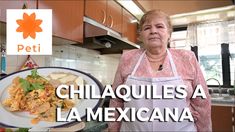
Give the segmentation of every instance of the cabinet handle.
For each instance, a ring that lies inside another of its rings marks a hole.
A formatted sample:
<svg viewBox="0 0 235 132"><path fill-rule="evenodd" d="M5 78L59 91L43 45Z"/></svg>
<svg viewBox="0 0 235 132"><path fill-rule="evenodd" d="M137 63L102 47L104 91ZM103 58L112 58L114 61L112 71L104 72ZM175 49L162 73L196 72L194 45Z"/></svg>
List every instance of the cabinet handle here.
<svg viewBox="0 0 235 132"><path fill-rule="evenodd" d="M113 22L114 24L113 19L113 18L110 14L109 16L111 20L110 28L114 27L113 26Z"/></svg>
<svg viewBox="0 0 235 132"><path fill-rule="evenodd" d="M104 17L103 18L102 24L105 24L106 18L106 14L104 10L102 8L101 12L102 11Z"/></svg>

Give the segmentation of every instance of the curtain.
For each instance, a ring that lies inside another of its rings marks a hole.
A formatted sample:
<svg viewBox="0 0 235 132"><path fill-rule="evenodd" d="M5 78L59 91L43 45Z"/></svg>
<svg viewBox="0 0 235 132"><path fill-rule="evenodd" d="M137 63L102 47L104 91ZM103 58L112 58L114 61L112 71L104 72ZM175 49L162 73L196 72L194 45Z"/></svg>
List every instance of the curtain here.
<svg viewBox="0 0 235 132"><path fill-rule="evenodd" d="M187 35L186 40L187 44L190 44L188 45L195 47L193 46L197 46L198 43L197 38L197 24L189 24L187 28Z"/></svg>
<svg viewBox="0 0 235 132"><path fill-rule="evenodd" d="M231 20L229 21L212 22L193 24L189 24L187 28L187 44L189 44L191 46L200 46L202 47L210 45L219 45L222 43L227 43L231 44L235 43L235 20Z"/></svg>

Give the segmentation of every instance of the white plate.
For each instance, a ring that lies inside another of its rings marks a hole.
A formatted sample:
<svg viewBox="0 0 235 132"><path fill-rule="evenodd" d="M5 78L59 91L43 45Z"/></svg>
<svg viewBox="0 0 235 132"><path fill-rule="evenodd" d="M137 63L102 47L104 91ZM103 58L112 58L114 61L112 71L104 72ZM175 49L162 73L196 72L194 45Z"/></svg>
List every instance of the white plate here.
<svg viewBox="0 0 235 132"><path fill-rule="evenodd" d="M25 128L36 127L57 127L65 125L67 125L73 122L51 122L41 121L37 124L31 124L32 116L25 112L12 112L8 111L6 107L2 105L3 100L4 100L9 97L8 91L8 87L12 82L13 79L18 76L25 78L26 76L31 74L31 70L23 70L25 71L21 71L10 74L6 76L0 80L0 124L13 127L21 127ZM95 93L100 95L101 93L102 86L100 82L90 75L80 71L72 69L67 68L55 67L41 67L37 70L40 76L46 76L53 72L61 72L70 73L75 75L80 76L84 79L87 84L91 85L95 85ZM82 118L86 116L85 108L92 108L95 112L102 101L99 99L80 99L75 105L74 107L76 107L81 117ZM63 117L67 117L68 111L61 116Z"/></svg>

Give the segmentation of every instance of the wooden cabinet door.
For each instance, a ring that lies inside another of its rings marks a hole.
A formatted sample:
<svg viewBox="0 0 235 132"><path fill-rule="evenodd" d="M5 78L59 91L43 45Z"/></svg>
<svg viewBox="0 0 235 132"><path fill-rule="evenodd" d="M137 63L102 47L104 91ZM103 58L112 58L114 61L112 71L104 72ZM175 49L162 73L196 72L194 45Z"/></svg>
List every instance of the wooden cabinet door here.
<svg viewBox="0 0 235 132"><path fill-rule="evenodd" d="M125 37L130 41L134 43L138 42L137 41L137 23L131 23L133 22L131 21L136 19L127 11L123 9L122 28L122 37Z"/></svg>
<svg viewBox="0 0 235 132"><path fill-rule="evenodd" d="M52 13L53 17L52 22L53 20L53 35L70 40L71 40L83 43L83 26L84 6L84 0L68 0L70 1L64 0L55 1L43 0L39 0L39 9L52 9Z"/></svg>
<svg viewBox="0 0 235 132"><path fill-rule="evenodd" d="M106 15L107 20L106 23L107 27L108 27L120 33L121 33L122 29L122 7L115 2L116 1L108 0L107 13L107 17Z"/></svg>
<svg viewBox="0 0 235 132"><path fill-rule="evenodd" d="M122 29L122 7L115 2L116 1L110 0L86 0L85 3L85 16L86 16L105 26L114 30L120 33L121 33Z"/></svg>
<svg viewBox="0 0 235 132"><path fill-rule="evenodd" d="M23 5L26 3L28 9L36 9L36 6L37 0L29 0L31 1L27 0L0 0L0 21L5 22L6 22L6 10L9 9L22 9Z"/></svg>
<svg viewBox="0 0 235 132"><path fill-rule="evenodd" d="M226 106L228 107L222 106L212 106L212 130L215 131L226 131L231 132L232 130L233 125L232 116L233 116L232 111L232 107Z"/></svg>
<svg viewBox="0 0 235 132"><path fill-rule="evenodd" d="M101 24L106 25L105 23L106 21L106 15L107 17L106 9L107 1L105 0L86 0L85 3L85 16L86 16L92 19Z"/></svg>

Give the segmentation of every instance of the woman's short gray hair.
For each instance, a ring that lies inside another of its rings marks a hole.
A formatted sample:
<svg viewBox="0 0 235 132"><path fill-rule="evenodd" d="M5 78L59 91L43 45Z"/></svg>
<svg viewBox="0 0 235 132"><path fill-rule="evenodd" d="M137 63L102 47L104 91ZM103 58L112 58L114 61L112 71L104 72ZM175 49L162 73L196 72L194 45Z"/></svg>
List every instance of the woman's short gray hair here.
<svg viewBox="0 0 235 132"><path fill-rule="evenodd" d="M142 29L142 27L144 23L150 19L151 19L151 16L154 16L152 15L163 18L166 22L168 30L169 30L169 34L171 34L173 29L172 26L171 21L169 15L164 12L160 10L151 10L147 12L142 16L142 17L140 21L139 28L140 32Z"/></svg>

